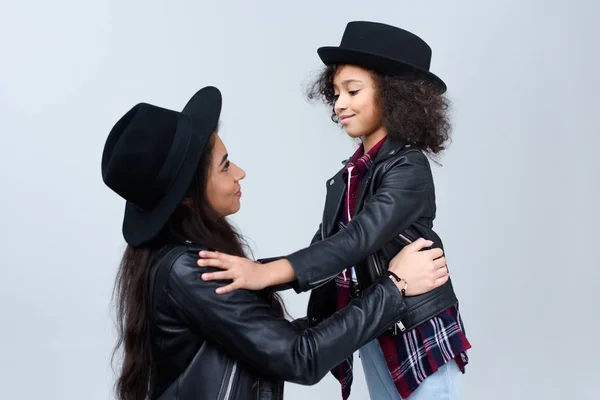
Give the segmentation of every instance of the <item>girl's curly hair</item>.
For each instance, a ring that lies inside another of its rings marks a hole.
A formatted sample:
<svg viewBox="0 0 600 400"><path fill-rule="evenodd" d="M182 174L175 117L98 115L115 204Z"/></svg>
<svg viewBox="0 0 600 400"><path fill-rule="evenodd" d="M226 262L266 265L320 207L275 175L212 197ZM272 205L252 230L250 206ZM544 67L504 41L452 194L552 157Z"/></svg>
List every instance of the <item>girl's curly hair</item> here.
<svg viewBox="0 0 600 400"><path fill-rule="evenodd" d="M404 139L410 144L432 154L438 154L446 148L446 144L450 137L451 127L449 120L448 113L450 102L443 94L439 87L418 74L386 75L370 70L369 71L375 82L376 88L376 99L382 112L383 125L389 136ZM334 122L339 123L334 110L335 99L334 95L333 80L337 70L338 66L326 66L316 77L309 86L307 95L310 100L320 100L330 106L332 111L331 118Z"/></svg>

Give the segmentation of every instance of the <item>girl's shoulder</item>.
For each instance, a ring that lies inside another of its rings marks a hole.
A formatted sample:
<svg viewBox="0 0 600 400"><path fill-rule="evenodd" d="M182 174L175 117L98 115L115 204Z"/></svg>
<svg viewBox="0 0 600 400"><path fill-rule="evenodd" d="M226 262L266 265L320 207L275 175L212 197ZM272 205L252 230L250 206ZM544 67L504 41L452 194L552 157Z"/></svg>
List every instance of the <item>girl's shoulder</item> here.
<svg viewBox="0 0 600 400"><path fill-rule="evenodd" d="M389 170L396 167L407 166L412 166L415 170L423 169L430 172L430 163L429 158L425 152L421 149L416 147L412 147L407 145L387 157L382 163L386 168L384 169Z"/></svg>

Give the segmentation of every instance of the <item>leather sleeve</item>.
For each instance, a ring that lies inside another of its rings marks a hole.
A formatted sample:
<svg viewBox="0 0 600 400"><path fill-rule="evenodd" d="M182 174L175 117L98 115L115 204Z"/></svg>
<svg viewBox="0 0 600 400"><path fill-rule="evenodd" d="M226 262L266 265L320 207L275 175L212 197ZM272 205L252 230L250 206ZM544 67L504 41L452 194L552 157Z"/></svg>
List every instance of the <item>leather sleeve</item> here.
<svg viewBox="0 0 600 400"><path fill-rule="evenodd" d="M188 252L178 258L169 274L168 293L174 307L211 342L218 346L231 357L246 363L260 375L274 379L280 379L306 385L315 384L326 375L329 370L355 351L380 334L392 324L401 318L406 309L402 296L390 278L384 277L360 298L352 301L349 306L338 312L317 326L304 330L278 315L258 293L246 290L238 290L222 295L216 295L215 289L223 285L224 281L202 281L200 273L214 270L196 266L196 254Z"/></svg>
<svg viewBox="0 0 600 400"><path fill-rule="evenodd" d="M295 281L278 285L272 286L272 289L276 291L283 291L293 289L298 293L302 292L299 287L297 280L293 280ZM274 257L258 259L257 261L263 264L265 264L279 260L285 258L284 256L277 256L279 257ZM321 234L322 224L320 224L319 228L313 237L310 244L312 245L321 239Z"/></svg>
<svg viewBox="0 0 600 400"><path fill-rule="evenodd" d="M291 262L297 278L297 286L300 291L307 291L319 286L333 277L345 268L354 265L379 249L386 243L418 220L428 203L430 195L433 191L433 181L427 159L419 150L413 150L398 158L383 175L376 191L364 205L362 209L342 231L299 251L285 257Z"/></svg>
<svg viewBox="0 0 600 400"><path fill-rule="evenodd" d="M271 257L258 259L257 261L263 264L276 261L285 258L285 256L279 256L275 257ZM320 223L319 228L315 234L314 235L310 243L310 245L311 245L321 240L321 235L322 223L321 225Z"/></svg>

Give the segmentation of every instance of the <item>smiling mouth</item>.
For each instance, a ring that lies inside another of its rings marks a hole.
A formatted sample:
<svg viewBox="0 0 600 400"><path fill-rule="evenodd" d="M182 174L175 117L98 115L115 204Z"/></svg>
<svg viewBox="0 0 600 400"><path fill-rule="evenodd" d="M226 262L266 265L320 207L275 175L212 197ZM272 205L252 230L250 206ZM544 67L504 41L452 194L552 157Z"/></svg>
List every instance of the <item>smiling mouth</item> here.
<svg viewBox="0 0 600 400"><path fill-rule="evenodd" d="M351 115L340 117L340 122L341 124L345 124L349 122L355 115Z"/></svg>

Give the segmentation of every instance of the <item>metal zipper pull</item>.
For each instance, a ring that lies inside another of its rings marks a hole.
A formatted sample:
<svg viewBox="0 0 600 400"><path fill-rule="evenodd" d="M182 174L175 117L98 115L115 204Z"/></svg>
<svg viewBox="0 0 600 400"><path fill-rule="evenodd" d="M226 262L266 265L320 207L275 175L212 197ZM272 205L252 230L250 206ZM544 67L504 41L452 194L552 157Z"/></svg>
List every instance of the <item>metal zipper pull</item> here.
<svg viewBox="0 0 600 400"><path fill-rule="evenodd" d="M398 333L398 329L402 332L404 332L406 329L404 325L403 325L401 321L397 321L394 326L394 335L397 335Z"/></svg>
<svg viewBox="0 0 600 400"><path fill-rule="evenodd" d="M343 273L344 281L346 281L347 280L346 275L346 269L344 269L342 273Z"/></svg>

